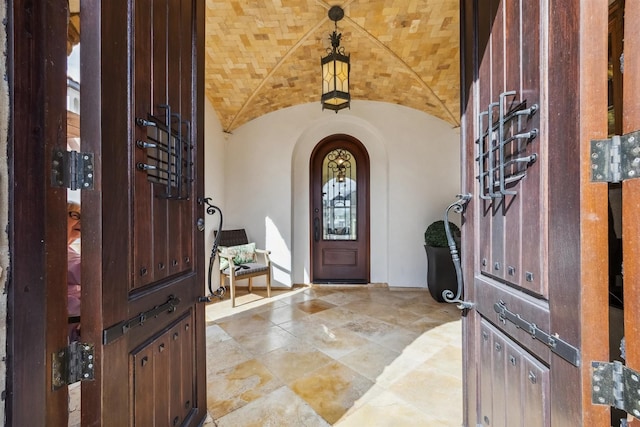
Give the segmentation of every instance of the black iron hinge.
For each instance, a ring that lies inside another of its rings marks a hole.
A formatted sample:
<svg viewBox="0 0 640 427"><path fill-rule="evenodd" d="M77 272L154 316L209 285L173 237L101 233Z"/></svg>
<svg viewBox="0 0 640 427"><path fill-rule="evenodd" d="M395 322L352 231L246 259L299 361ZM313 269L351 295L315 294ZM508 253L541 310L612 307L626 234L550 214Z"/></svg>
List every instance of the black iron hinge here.
<svg viewBox="0 0 640 427"><path fill-rule="evenodd" d="M592 361L592 404L611 406L620 409L640 419L640 383L640 373L637 372L627 367L619 361L607 362Z"/></svg>
<svg viewBox="0 0 640 427"><path fill-rule="evenodd" d="M602 182L617 183L627 179L637 178L640 177L640 131L636 131L620 136L616 135L609 139L591 141L591 168L592 172L591 179L592 182Z"/></svg>
<svg viewBox="0 0 640 427"><path fill-rule="evenodd" d="M56 390L70 384L80 381L94 380L94 345L89 343L71 342L68 347L64 348L59 351L52 354L52 389Z"/></svg>
<svg viewBox="0 0 640 427"><path fill-rule="evenodd" d="M51 185L55 187L60 187L67 188L71 190L82 190L93 189L94 183L94 158L92 153L82 153L74 151L54 150L52 159L51 176Z"/></svg>

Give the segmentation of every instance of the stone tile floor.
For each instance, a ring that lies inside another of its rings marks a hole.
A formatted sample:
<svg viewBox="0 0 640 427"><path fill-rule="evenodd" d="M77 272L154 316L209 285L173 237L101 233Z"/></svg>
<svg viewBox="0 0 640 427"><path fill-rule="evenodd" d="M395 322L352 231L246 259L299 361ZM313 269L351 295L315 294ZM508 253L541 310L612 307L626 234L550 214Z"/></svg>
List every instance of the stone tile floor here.
<svg viewBox="0 0 640 427"><path fill-rule="evenodd" d="M453 427L462 425L461 324L459 310L454 306L435 302L425 289L390 289L378 286L314 286L274 291L270 300L259 290L250 295L245 289L239 288L235 308L231 308L229 299L209 304L206 309L207 327L207 393L209 417L207 425L222 427L259 426L335 426L351 427L399 426Z"/></svg>

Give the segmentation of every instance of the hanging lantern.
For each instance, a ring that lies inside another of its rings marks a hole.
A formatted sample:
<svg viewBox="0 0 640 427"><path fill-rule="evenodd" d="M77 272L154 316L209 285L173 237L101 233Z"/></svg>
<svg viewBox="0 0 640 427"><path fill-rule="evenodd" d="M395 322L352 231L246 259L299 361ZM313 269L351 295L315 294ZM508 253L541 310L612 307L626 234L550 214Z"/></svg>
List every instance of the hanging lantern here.
<svg viewBox="0 0 640 427"><path fill-rule="evenodd" d="M334 22L335 28L330 37L332 47L327 49L328 55L321 58L322 78L322 93L321 102L324 110L326 108L337 112L342 109L350 107L349 79L350 65L350 55L344 53L344 47L340 47L341 34L337 33L337 22L343 18L344 12L342 8L338 6L332 6L328 13L329 18Z"/></svg>

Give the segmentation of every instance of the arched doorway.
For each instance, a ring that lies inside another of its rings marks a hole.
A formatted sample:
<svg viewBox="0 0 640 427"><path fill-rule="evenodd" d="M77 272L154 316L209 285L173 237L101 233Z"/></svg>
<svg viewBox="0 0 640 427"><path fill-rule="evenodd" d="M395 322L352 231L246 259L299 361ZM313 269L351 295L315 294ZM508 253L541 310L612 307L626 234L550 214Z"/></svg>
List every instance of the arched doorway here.
<svg viewBox="0 0 640 427"><path fill-rule="evenodd" d="M369 178L369 156L363 144L355 138L342 134L336 134L323 139L313 150L310 161L310 202L311 258L312 262L311 277L313 283L368 283L370 279Z"/></svg>

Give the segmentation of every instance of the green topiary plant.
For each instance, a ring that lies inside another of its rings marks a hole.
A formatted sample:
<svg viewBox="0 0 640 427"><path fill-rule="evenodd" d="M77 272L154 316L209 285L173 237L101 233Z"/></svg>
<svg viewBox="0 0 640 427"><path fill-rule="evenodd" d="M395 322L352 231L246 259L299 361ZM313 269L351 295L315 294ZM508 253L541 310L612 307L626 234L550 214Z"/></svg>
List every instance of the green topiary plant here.
<svg viewBox="0 0 640 427"><path fill-rule="evenodd" d="M446 235L445 228L443 220L439 220L434 222L428 226L424 234L425 242L425 246L440 247L447 247L449 246ZM457 225L453 223L449 223L450 230L453 237L457 240L460 236L460 230Z"/></svg>

